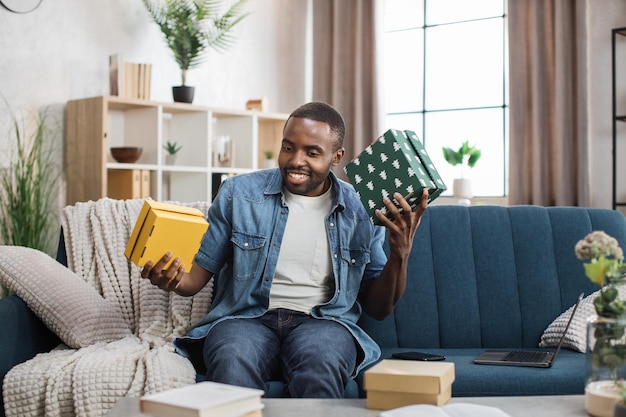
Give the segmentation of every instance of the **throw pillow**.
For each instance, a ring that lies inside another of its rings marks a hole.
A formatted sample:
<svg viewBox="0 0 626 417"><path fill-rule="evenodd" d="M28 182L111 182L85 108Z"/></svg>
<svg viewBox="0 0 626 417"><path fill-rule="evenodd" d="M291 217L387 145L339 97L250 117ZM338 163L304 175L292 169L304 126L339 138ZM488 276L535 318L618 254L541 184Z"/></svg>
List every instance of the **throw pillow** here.
<svg viewBox="0 0 626 417"><path fill-rule="evenodd" d="M133 335L118 310L76 274L43 252L29 248L17 246L0 246L0 280L4 286L15 292L42 321L50 329L68 346L76 349L100 342L109 342Z"/></svg>
<svg viewBox="0 0 626 417"><path fill-rule="evenodd" d="M591 317L596 315L595 309L593 301L598 294L598 290L584 298L578 308L563 342L563 348L565 348L581 352L586 352L587 326L587 322ZM573 305L561 314L547 327L542 336L539 347L555 347L557 346L564 331L572 311ZM620 298L626 298L626 288L620 288Z"/></svg>

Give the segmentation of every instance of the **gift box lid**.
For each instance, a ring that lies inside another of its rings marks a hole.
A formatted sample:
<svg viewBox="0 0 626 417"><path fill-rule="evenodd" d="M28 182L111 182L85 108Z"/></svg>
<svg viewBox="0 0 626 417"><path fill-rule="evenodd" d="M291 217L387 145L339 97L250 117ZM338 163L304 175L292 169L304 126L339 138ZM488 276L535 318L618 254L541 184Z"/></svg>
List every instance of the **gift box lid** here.
<svg viewBox="0 0 626 417"><path fill-rule="evenodd" d="M379 209L386 214L387 209L383 202L384 197L390 197L395 205L400 206L393 197L394 192L398 192L406 198L413 209L420 203L423 188L429 190L429 202L439 196L446 187L426 151L415 132L390 129L377 139L347 165L344 170L358 194L371 220L376 224L380 223L374 212Z"/></svg>
<svg viewBox="0 0 626 417"><path fill-rule="evenodd" d="M450 388L455 379L454 363L450 362L419 361L384 359L364 372L364 390L419 393L426 394L439 394L444 392Z"/></svg>
<svg viewBox="0 0 626 417"><path fill-rule="evenodd" d="M201 211L197 209L173 204L146 200L143 205L128 242L124 253L127 258L138 266L143 267L148 260L158 261L166 252L171 251L174 256L166 266L166 269L176 257L180 258L187 272L191 269L192 262L200 246L201 241L209 225Z"/></svg>

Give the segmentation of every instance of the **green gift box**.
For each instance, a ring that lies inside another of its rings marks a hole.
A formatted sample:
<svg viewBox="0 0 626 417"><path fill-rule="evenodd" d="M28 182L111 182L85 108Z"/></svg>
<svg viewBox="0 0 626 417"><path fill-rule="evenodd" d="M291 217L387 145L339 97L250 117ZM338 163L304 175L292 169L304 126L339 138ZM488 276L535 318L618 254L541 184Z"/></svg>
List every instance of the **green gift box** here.
<svg viewBox="0 0 626 417"><path fill-rule="evenodd" d="M387 209L383 202L383 197L388 196L398 208L398 202L392 197L395 192L402 194L414 209L420 202L422 190L426 188L429 193L428 201L431 202L447 189L421 142L415 132L390 129L377 139L347 165L344 169L352 184L356 190L371 220L376 224L380 223L374 212L378 209L387 215Z"/></svg>

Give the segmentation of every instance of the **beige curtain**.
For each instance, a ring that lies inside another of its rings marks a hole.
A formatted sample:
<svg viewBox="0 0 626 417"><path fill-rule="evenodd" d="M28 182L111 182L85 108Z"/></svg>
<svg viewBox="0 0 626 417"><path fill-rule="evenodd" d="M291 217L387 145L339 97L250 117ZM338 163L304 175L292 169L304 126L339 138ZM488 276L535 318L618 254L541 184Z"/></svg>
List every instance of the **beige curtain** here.
<svg viewBox="0 0 626 417"><path fill-rule="evenodd" d="M509 204L566 205L589 206L588 140L587 133L587 94L585 0L509 0L510 107Z"/></svg>
<svg viewBox="0 0 626 417"><path fill-rule="evenodd" d="M313 0L313 76L312 99L316 101L323 101L335 107L344 117L346 124L346 135L344 143L346 150L346 156L340 166L336 167L335 172L344 179L343 167L379 134L378 121L376 70L375 1L367 0Z"/></svg>

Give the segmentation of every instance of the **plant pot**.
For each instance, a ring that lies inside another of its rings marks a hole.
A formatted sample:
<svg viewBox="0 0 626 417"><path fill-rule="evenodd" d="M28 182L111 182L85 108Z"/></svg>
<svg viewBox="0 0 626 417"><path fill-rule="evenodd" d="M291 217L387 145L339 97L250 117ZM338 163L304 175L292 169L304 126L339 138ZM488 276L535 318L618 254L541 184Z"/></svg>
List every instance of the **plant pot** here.
<svg viewBox="0 0 626 417"><path fill-rule="evenodd" d="M172 88L173 98L175 102L192 103L194 98L195 88L190 86L182 85L180 86L173 86Z"/></svg>
<svg viewBox="0 0 626 417"><path fill-rule="evenodd" d="M165 157L165 164L168 165L174 165L176 164L177 156L178 155L166 154Z"/></svg>
<svg viewBox="0 0 626 417"><path fill-rule="evenodd" d="M453 197L461 199L470 199L473 197L472 188L472 183L470 179L462 178L458 178L453 180Z"/></svg>
<svg viewBox="0 0 626 417"><path fill-rule="evenodd" d="M594 316L587 322L587 348L586 357L587 377L585 391L585 408L592 417L613 417L615 405L621 398L617 390L616 382L626 377L626 367L622 352L626 345L626 320Z"/></svg>
<svg viewBox="0 0 626 417"><path fill-rule="evenodd" d="M264 159L262 165L264 169L275 168L277 165L276 160L272 159Z"/></svg>

